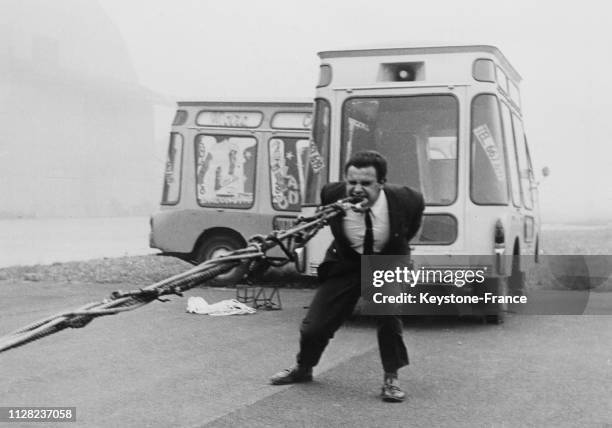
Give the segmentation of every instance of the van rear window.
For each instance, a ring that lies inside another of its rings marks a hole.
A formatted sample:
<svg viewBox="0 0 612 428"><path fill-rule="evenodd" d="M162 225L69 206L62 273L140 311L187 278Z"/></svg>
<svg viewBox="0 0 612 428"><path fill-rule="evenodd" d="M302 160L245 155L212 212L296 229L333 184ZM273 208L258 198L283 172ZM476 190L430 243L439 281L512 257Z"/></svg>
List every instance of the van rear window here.
<svg viewBox="0 0 612 428"><path fill-rule="evenodd" d="M304 139L285 137L279 137L269 139L270 180L273 209L281 211L300 211L301 207L301 202L304 198L305 179L309 166L310 142L308 139Z"/></svg>
<svg viewBox="0 0 612 428"><path fill-rule="evenodd" d="M254 200L254 196L256 169L256 162L257 140L252 137L198 134L195 140L196 182L196 196L198 204L205 207L234 208L244 209L252 207Z"/></svg>
<svg viewBox="0 0 612 428"><path fill-rule="evenodd" d="M304 177L305 187L302 200L302 206L313 206L318 203L319 195L321 188L328 182L329 172L330 132L331 110L329 102L323 99L317 99L315 102L315 112L312 135L312 139L309 143L309 148L308 165L304 171Z"/></svg>

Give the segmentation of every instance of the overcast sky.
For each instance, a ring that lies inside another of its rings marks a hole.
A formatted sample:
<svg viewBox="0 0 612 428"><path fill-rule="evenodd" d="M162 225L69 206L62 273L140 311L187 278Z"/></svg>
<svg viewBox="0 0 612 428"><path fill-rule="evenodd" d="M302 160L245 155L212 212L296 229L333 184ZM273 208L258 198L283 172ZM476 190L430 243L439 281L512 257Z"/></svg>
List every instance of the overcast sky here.
<svg viewBox="0 0 612 428"><path fill-rule="evenodd" d="M556 3L521 0L504 3L480 0L414 2L389 0L352 1L228 0L220 1L198 0L97 0L103 9L96 8L94 1L56 0L52 2L15 0L0 4L6 24L21 19L11 34L42 34L69 38L73 43L62 42L62 56L65 64L82 64L81 69L105 70L119 79L133 79L133 68L140 83L172 100L217 99L291 98L310 99L314 97L319 64L318 51L333 49L387 44L489 44L498 46L523 77L521 88L526 131L537 170L549 165L552 174L540 183L543 221L612 219L612 141L612 32L608 21L612 7L601 1L561 2ZM158 158L162 159L172 116L158 115L155 125ZM108 31L108 21L91 15L105 12L118 32ZM18 45L13 45L15 52L25 51Z"/></svg>
<svg viewBox="0 0 612 428"><path fill-rule="evenodd" d="M411 44L433 42L492 44L499 47L523 77L522 96L526 128L537 167L549 166L553 174L542 182L541 195L544 213L551 215L561 210L572 217L612 217L612 187L608 183L612 175L612 73L612 32L608 21L612 7L601 1L541 2L522 0L507 2L480 0L413 2L385 0L317 1L243 0L206 1L202 0L151 0L145 1L99 0L125 39L141 82L152 89L183 99L208 98L313 97L319 62L316 52L333 48L404 42Z"/></svg>

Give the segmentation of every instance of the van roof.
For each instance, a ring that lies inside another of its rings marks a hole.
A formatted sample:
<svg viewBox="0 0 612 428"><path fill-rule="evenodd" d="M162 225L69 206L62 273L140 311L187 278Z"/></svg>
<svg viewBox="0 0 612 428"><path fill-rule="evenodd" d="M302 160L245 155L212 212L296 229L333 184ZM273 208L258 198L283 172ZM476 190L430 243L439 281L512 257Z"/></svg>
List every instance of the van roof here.
<svg viewBox="0 0 612 428"><path fill-rule="evenodd" d="M430 54L463 53L475 53L482 52L490 54L496 57L507 71L511 74L513 79L519 83L522 79L520 75L496 46L488 45L442 45L433 43L425 45L416 46L406 43L399 45L389 45L338 50L321 51L317 54L322 59L376 56L386 56L407 55Z"/></svg>

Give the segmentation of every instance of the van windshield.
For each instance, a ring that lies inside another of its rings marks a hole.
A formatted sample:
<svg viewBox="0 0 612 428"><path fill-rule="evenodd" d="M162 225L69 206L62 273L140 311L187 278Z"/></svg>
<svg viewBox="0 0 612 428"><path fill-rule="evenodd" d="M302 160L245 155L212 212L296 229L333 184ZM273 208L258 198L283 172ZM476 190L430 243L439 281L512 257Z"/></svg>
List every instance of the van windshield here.
<svg viewBox="0 0 612 428"><path fill-rule="evenodd" d="M449 205L455 202L457 191L458 104L456 98L450 95L426 95L422 96L351 98L344 103L342 115L342 168L353 152L364 150L375 150L381 153L389 162L387 182L406 185L421 192L429 205Z"/></svg>

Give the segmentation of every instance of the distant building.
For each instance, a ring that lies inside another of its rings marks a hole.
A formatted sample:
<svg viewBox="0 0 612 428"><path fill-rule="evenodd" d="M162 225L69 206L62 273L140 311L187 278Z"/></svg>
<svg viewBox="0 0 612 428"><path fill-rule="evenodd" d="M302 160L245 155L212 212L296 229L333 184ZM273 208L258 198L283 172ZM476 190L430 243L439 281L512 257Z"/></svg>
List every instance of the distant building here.
<svg viewBox="0 0 612 428"><path fill-rule="evenodd" d="M41 0L5 0L0 3L0 39L2 43L0 50L0 191L3 195L0 216L80 216L148 214L159 201L164 161L155 154L154 116L156 105L170 104L167 100L140 85L125 45L118 30L97 2L93 0L63 0L58 2Z"/></svg>

